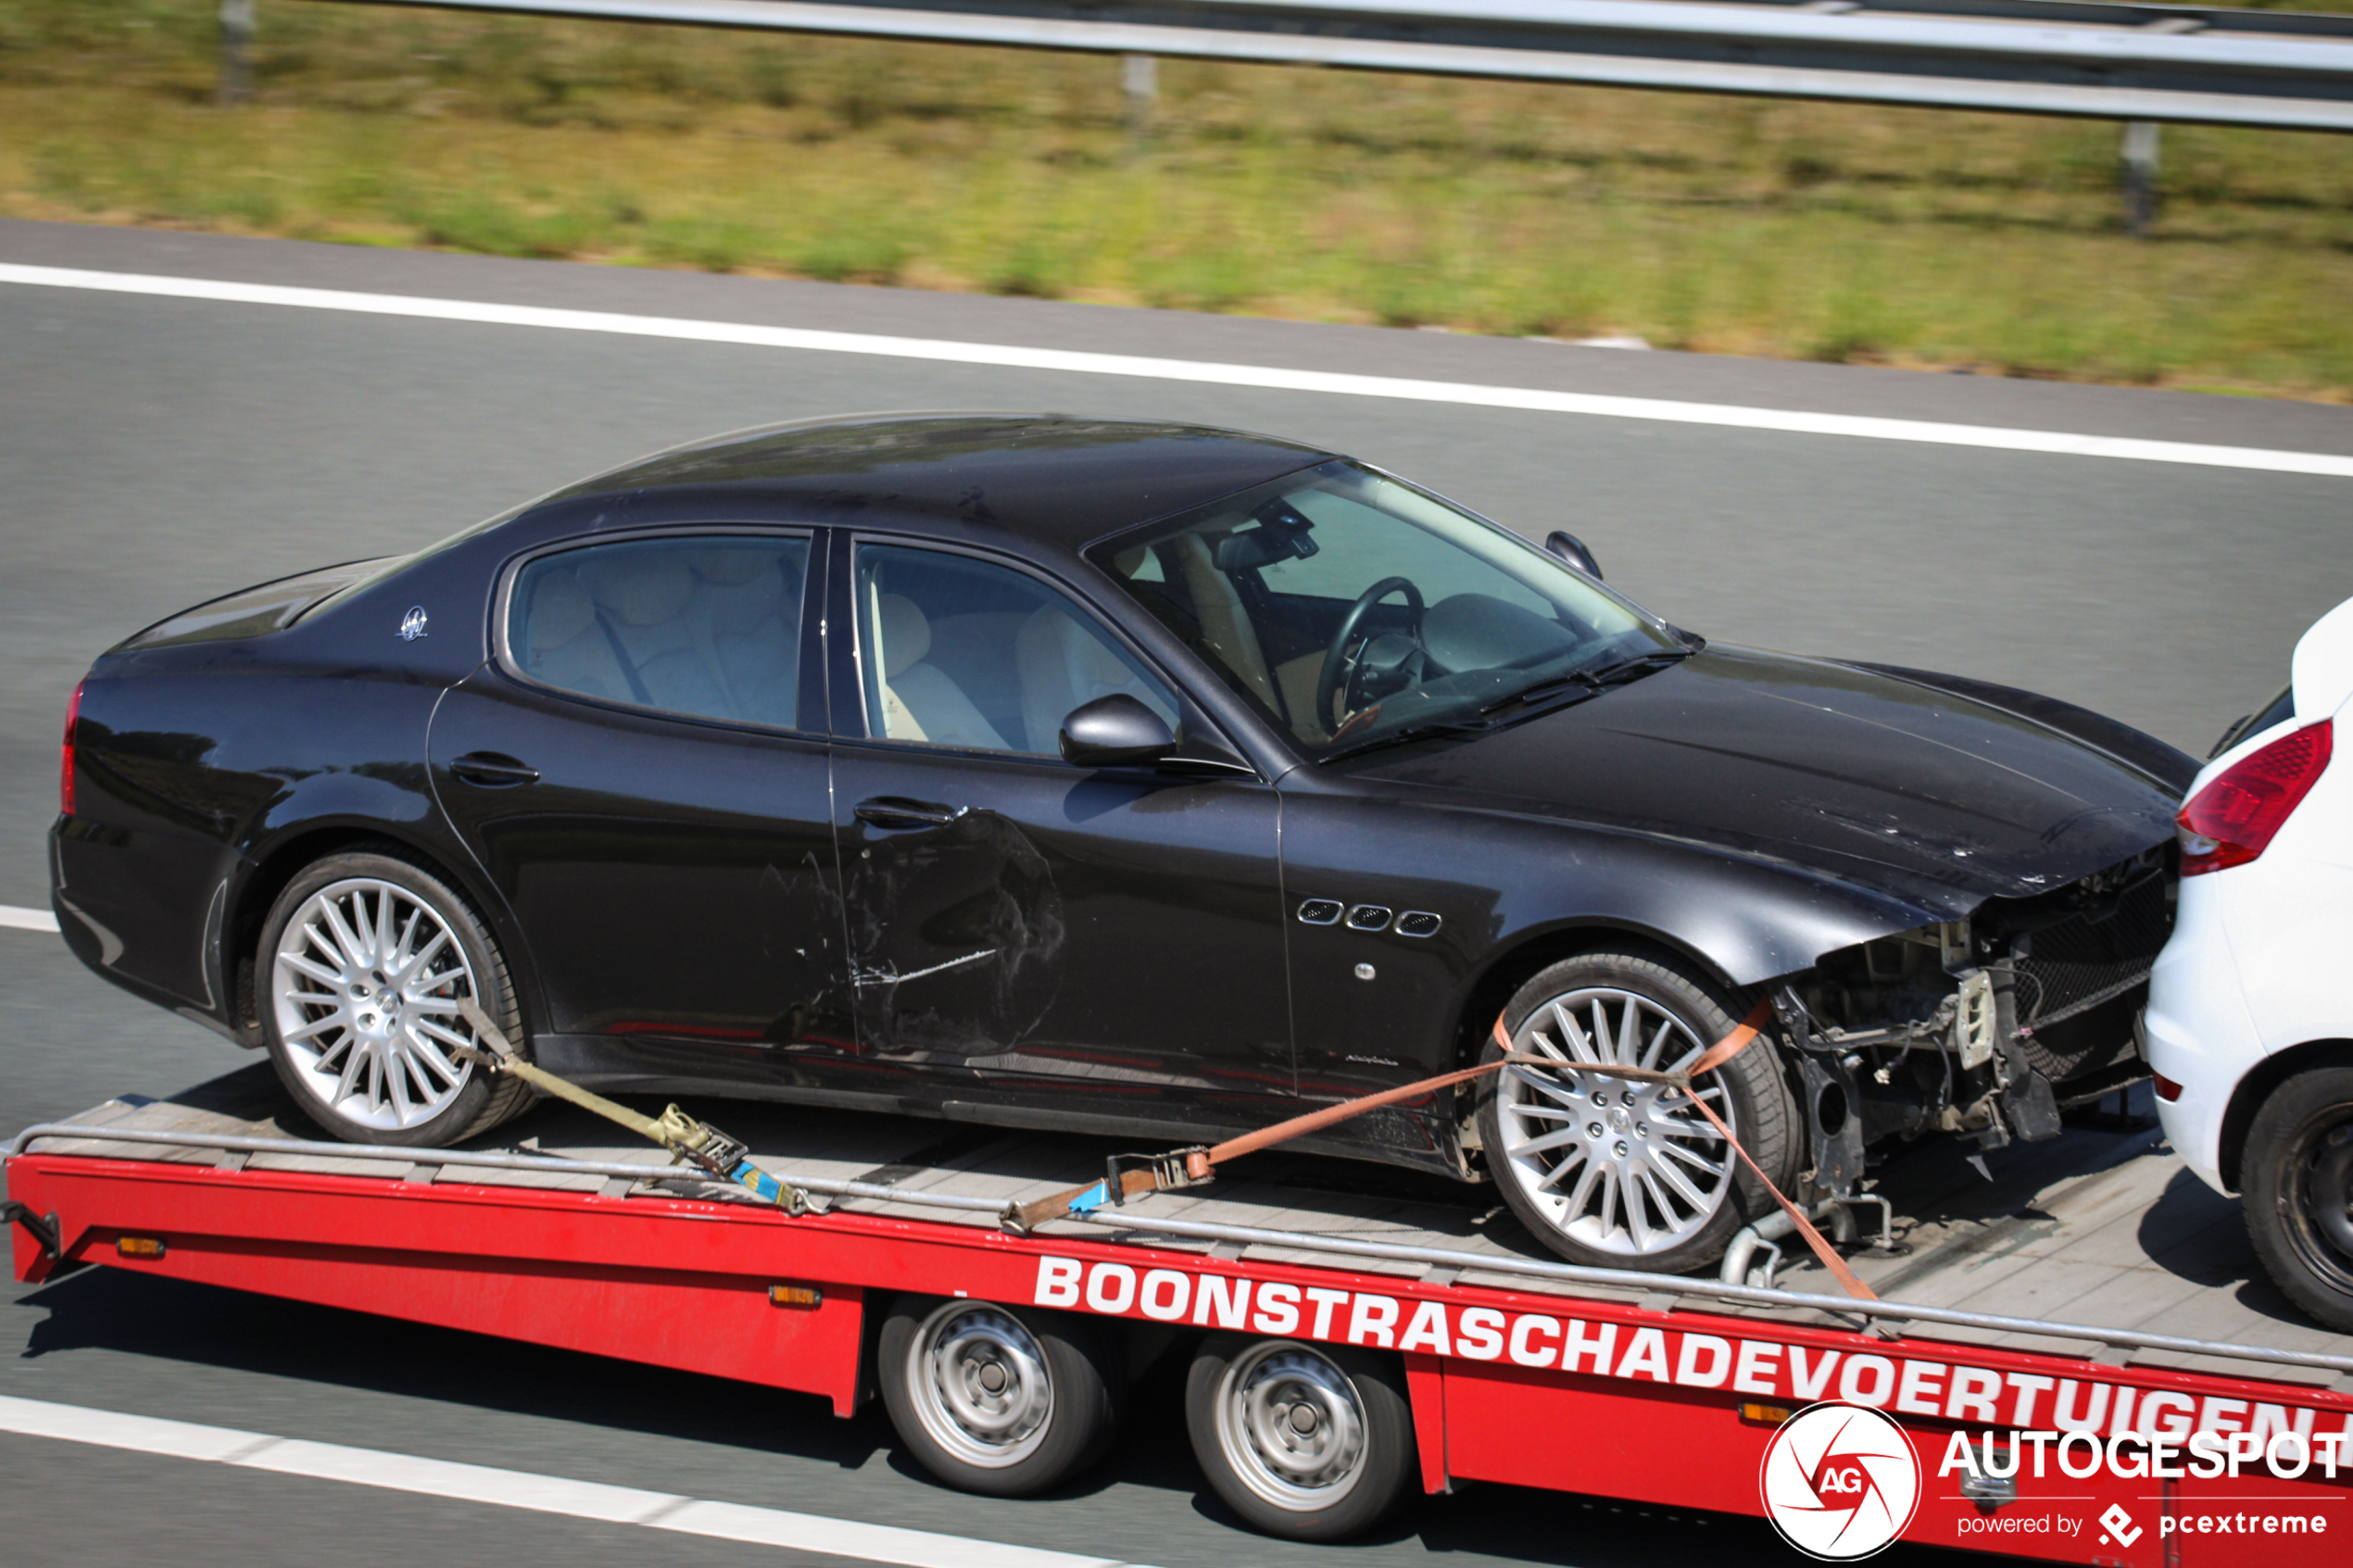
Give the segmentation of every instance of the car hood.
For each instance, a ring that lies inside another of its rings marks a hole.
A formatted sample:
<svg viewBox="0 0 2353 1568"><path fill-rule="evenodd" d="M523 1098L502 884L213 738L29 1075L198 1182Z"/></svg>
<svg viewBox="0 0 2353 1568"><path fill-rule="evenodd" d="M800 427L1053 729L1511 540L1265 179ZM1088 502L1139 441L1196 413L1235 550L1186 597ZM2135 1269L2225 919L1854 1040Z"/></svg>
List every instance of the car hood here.
<svg viewBox="0 0 2353 1568"><path fill-rule="evenodd" d="M2148 736L2063 704L1943 678L1713 645L1680 665L1496 733L1385 758L1377 751L1353 773L1447 791L1470 805L1704 843L1800 864L1939 907L2047 891L2133 855L2171 836L2179 784L2196 765Z"/></svg>

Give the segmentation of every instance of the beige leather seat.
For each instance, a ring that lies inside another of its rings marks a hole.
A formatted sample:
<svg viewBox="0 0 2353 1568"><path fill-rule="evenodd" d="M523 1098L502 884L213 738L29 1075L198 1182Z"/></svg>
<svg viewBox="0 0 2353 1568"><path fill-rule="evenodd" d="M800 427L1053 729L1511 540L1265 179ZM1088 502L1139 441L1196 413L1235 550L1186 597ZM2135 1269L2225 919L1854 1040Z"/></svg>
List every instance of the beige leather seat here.
<svg viewBox="0 0 2353 1568"><path fill-rule="evenodd" d="M569 566L556 566L539 573L530 595L522 661L526 674L560 688L606 699L631 700L629 686L610 644L596 624L595 606L577 571Z"/></svg>
<svg viewBox="0 0 2353 1568"><path fill-rule="evenodd" d="M882 594L875 600L873 618L881 667L880 694L884 734L888 738L932 742L938 745L1000 750L1013 750L952 679L925 659L932 646L929 622L915 603L899 595Z"/></svg>
<svg viewBox="0 0 2353 1568"><path fill-rule="evenodd" d="M1050 606L1037 610L1025 621L1014 641L1020 676L1023 717L1030 752L1042 755L1058 755L1062 721L1076 708L1107 695L1123 692L1141 701L1175 730L1176 715L1164 693L1137 675L1101 637L1063 610Z"/></svg>
<svg viewBox="0 0 2353 1568"><path fill-rule="evenodd" d="M1168 541L1200 624L1202 643L1240 678L1271 709L1280 712L1275 684L1254 628L1234 585L1216 567L1207 542L1200 534L1189 533Z"/></svg>
<svg viewBox="0 0 2353 1568"><path fill-rule="evenodd" d="M781 557L773 549L735 546L691 550L685 556L698 583L685 616L689 640L726 703L724 716L787 726L795 722L799 679L799 581L787 578Z"/></svg>

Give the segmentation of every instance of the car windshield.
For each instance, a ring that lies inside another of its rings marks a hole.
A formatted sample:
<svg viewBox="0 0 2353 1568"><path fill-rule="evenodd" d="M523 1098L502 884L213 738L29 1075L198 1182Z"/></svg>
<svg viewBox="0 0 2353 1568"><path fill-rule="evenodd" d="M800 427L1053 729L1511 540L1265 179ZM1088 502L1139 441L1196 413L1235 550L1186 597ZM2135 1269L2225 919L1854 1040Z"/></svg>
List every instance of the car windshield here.
<svg viewBox="0 0 2353 1568"><path fill-rule="evenodd" d="M1673 630L1588 576L1505 530L1396 480L1346 461L1332 461L1107 541L1086 552L1248 701L1317 760L1411 735L1490 726L1601 690L1607 682L1679 659L1690 649Z"/></svg>

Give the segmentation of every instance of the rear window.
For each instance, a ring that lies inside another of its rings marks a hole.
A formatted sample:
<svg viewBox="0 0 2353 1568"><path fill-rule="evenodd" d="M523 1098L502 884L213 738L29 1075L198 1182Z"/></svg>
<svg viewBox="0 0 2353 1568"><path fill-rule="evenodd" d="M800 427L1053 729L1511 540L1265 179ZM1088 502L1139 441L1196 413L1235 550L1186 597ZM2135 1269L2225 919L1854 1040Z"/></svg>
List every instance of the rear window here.
<svg viewBox="0 0 2353 1568"><path fill-rule="evenodd" d="M2287 721L2295 716L2294 688L2292 684L2282 689L2272 699L2252 713L2238 720L2226 730L2208 756L2208 760L2220 756L2246 738Z"/></svg>

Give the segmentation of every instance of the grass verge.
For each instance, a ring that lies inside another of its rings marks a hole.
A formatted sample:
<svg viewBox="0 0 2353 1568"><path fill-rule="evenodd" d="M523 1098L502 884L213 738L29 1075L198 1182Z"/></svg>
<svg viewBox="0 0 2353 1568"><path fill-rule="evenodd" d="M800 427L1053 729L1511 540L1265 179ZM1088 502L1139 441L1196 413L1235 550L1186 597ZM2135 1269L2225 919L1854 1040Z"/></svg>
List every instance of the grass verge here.
<svg viewBox="0 0 2353 1568"><path fill-rule="evenodd" d="M263 0L254 104L216 105L212 0L0 0L0 213L1551 337L1635 333L1662 347L2353 400L2353 138L2178 128L2164 132L2164 213L2146 241L2119 232L2115 126L2094 123L1163 61L1155 132L1140 148L1127 136L1116 61L1012 51L763 36Z"/></svg>

